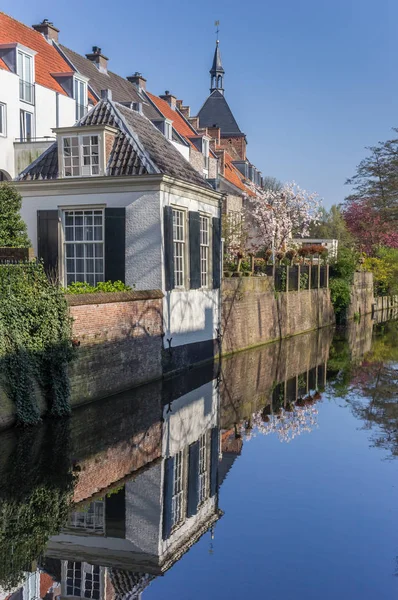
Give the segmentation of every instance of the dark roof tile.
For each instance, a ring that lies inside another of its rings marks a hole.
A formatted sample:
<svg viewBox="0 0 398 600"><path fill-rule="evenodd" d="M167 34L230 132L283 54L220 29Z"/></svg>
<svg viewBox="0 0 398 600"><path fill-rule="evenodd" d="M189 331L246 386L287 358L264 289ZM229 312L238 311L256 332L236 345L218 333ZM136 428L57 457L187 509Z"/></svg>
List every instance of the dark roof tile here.
<svg viewBox="0 0 398 600"><path fill-rule="evenodd" d="M198 114L200 127L220 127L222 135L242 134L229 106L223 94L219 90L214 90L207 99Z"/></svg>

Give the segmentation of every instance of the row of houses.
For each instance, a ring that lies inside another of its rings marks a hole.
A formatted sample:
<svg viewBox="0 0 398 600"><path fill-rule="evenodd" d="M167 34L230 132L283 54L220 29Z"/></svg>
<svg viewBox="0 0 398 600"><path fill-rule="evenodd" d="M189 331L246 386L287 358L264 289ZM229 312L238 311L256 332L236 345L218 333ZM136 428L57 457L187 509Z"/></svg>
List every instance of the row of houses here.
<svg viewBox="0 0 398 600"><path fill-rule="evenodd" d="M246 156L246 135L241 131L225 98L223 67L218 40L210 72L210 93L196 116L192 116L190 108L169 91L159 96L148 92L145 77L139 72L123 77L109 70L107 57L100 47L95 46L84 57L61 44L60 30L47 20L29 27L0 12L0 181L14 180L23 197L22 212L35 253L50 271L55 271L64 285L83 280L91 284L106 280L121 280L137 289L162 289L164 296L165 346L179 348L191 363L214 355L217 334L220 330L221 217L228 213L239 225L244 202L261 190L263 180L260 172Z"/></svg>

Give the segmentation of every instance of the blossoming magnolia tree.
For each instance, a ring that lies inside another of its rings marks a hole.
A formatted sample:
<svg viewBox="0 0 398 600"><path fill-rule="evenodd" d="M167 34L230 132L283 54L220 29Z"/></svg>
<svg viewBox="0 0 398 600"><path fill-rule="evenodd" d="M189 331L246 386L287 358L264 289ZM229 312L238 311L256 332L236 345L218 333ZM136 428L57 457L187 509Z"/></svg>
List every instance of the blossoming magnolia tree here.
<svg viewBox="0 0 398 600"><path fill-rule="evenodd" d="M305 237L309 235L309 228L311 223L317 223L319 219L319 212L321 204L318 194L306 192L294 182L284 184L280 190L265 190L261 192L257 191L256 198L251 199L250 209L252 222L254 226L250 236L250 244L253 251L264 247L273 248L275 252L285 249L289 239L294 234L299 237Z"/></svg>

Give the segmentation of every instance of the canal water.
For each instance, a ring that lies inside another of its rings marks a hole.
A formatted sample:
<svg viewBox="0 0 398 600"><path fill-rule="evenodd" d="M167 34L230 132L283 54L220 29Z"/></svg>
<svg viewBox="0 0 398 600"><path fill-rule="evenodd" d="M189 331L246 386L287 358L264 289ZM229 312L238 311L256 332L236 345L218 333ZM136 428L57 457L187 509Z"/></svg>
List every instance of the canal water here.
<svg viewBox="0 0 398 600"><path fill-rule="evenodd" d="M306 599L389 600L398 597L398 321L376 322L367 317L341 331L321 330L229 357L219 365L204 366L178 378L154 384L80 408L67 421L47 421L33 430L11 430L0 435L0 599L31 600L65 598L86 598L96 600L170 599L174 600L264 598L275 600Z"/></svg>

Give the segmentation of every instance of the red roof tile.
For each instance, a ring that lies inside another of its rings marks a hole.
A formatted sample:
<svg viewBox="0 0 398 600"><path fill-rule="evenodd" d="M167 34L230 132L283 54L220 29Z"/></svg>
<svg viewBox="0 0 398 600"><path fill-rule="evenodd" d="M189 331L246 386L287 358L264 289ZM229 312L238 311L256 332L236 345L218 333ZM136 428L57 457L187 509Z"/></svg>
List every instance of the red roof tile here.
<svg viewBox="0 0 398 600"><path fill-rule="evenodd" d="M51 73L70 72L71 69L69 65L61 56L54 46L46 41L43 35L39 33L2 12L0 12L0 44L13 43L17 42L37 52L35 59L35 79L36 83L60 93L66 95L62 87L51 75ZM0 68L8 68L0 58Z"/></svg>
<svg viewBox="0 0 398 600"><path fill-rule="evenodd" d="M193 129L177 110L173 110L168 103L164 100L148 92L147 93L148 96L160 111L164 117L172 121L174 129L182 136L187 139L187 140L196 151L197 149L193 143L189 138L192 137L197 136L197 132Z"/></svg>
<svg viewBox="0 0 398 600"><path fill-rule="evenodd" d="M240 172L233 164L233 158L229 153L225 151L225 163L224 176L227 180L238 188L246 193L251 196L256 196L243 182L244 178Z"/></svg>

